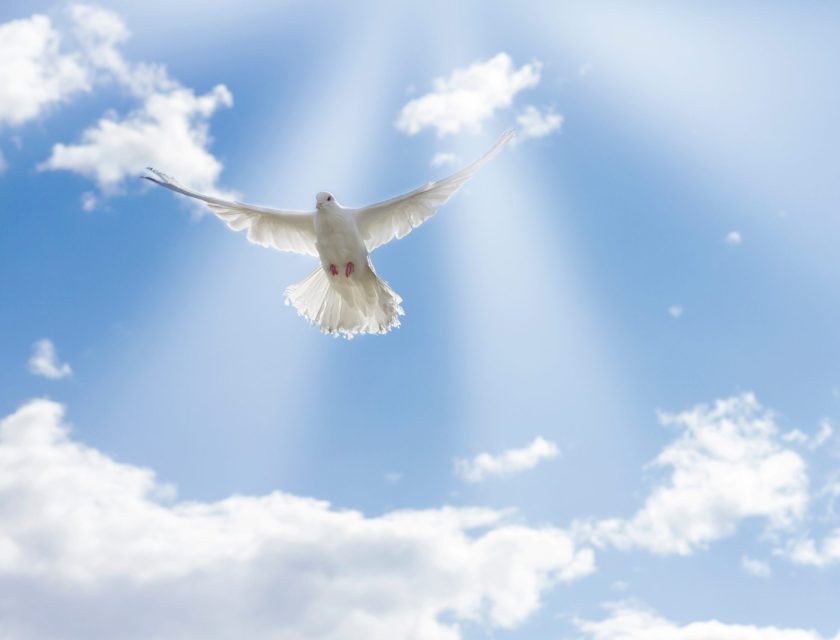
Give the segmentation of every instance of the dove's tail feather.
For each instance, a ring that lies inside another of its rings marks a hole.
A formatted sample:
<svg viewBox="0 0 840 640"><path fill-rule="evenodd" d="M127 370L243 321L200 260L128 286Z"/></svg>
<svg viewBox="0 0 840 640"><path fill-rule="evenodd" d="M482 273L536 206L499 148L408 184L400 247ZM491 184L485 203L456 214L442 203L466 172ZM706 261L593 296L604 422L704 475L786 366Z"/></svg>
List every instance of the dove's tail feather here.
<svg viewBox="0 0 840 640"><path fill-rule="evenodd" d="M404 315L401 297L393 291L387 283L376 275L372 265L368 259L368 265L357 270L349 279L342 274L330 278L321 266L317 268L300 282L287 288L285 292L286 304L293 305L299 314L320 328L321 332L350 339L356 334L383 334L400 325L399 316Z"/></svg>

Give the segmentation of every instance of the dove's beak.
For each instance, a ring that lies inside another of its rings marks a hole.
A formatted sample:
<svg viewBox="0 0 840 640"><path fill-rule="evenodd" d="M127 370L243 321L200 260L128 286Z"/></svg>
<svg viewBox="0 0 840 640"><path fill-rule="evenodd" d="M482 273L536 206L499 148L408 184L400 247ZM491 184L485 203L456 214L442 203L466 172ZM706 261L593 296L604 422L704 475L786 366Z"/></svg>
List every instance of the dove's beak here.
<svg viewBox="0 0 840 640"><path fill-rule="evenodd" d="M321 209L322 205L322 203L316 201L316 209Z"/></svg>

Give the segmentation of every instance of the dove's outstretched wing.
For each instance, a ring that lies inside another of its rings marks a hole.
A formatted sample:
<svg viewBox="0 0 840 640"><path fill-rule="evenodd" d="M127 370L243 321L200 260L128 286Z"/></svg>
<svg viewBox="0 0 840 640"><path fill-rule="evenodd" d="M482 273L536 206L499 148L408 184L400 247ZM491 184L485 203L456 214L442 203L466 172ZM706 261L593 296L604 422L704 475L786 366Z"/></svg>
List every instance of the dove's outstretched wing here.
<svg viewBox="0 0 840 640"><path fill-rule="evenodd" d="M368 251L372 251L376 248L393 240L402 238L435 214L436 210L442 205L469 180L477 170L498 153L501 148L515 136L514 130L508 130L486 154L460 171L446 178L429 183L415 190L400 196L357 210L357 224Z"/></svg>
<svg viewBox="0 0 840 640"><path fill-rule="evenodd" d="M152 168L147 169L152 174L142 177L178 193L203 201L208 205L210 209L232 229L237 231L248 229L247 237L249 241L262 246L305 255L318 256L313 217L310 213L285 211L224 200L201 194L181 186L170 177Z"/></svg>

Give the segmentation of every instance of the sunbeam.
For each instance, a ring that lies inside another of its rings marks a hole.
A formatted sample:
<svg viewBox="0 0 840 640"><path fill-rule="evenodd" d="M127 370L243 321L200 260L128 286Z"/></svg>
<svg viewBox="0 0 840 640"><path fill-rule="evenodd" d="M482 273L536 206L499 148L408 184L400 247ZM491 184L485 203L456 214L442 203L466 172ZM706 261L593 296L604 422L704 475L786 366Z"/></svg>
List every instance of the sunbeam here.
<svg viewBox="0 0 840 640"><path fill-rule="evenodd" d="M130 422L121 434L110 436L111 446L118 450L129 443L145 453L140 460L155 465L191 494L188 468L175 468L198 423L202 426L204 444L187 466L218 469L218 491L229 490L231 481L242 491L261 491L306 480L300 454L315 426L307 407L320 400L323 389L319 383L330 364L330 349L337 346L309 327L281 302L283 289L316 266L313 261L256 248L209 216L191 229L190 253L162 288L147 317L140 322L131 348L115 356L100 397L108 397L110 423ZM385 116L372 105L383 104L382 93L388 81L387 73L364 73L382 58L390 37L388 29L376 29L369 15L356 12L354 22L345 26L345 66L324 66L321 74L299 90L291 113L285 109L260 137L263 144L227 177L249 200L287 207L311 208L315 192L327 182L339 193L365 175L377 131ZM166 423L172 438L168 453L145 439L142 422ZM124 406L146 407L127 418L121 415ZM365 46L358 46L358 34L364 34ZM345 96L340 102L328 96ZM231 449L231 440L242 444Z"/></svg>

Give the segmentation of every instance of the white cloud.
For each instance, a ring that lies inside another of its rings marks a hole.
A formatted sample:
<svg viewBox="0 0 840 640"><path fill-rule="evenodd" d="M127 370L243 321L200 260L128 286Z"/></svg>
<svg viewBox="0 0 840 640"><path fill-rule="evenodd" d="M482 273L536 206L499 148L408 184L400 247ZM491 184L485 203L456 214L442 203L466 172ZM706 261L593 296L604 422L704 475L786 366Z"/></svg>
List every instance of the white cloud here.
<svg viewBox="0 0 840 640"><path fill-rule="evenodd" d="M541 437L537 437L526 447L519 449L509 449L495 456L488 453L482 453L476 456L471 460L461 459L455 460L455 473L468 482L480 482L491 476L506 476L536 467L541 461L555 458L560 453L557 445Z"/></svg>
<svg viewBox="0 0 840 640"><path fill-rule="evenodd" d="M50 107L65 101L75 94L89 90L91 80L89 71L78 53L64 53L60 52L61 36L54 28L49 18L42 15L34 15L29 18L16 20L0 24L0 125L21 125L40 116Z"/></svg>
<svg viewBox="0 0 840 640"><path fill-rule="evenodd" d="M163 66L127 60L118 47L131 35L124 20L114 12L92 6L77 4L69 7L70 37L60 33L46 16L36 15L0 25L0 123L19 125L40 115L49 107L100 84L114 82L140 100L140 105L124 117L109 113L82 133L79 144L55 144L50 157L39 165L40 170L69 170L95 180L103 192L114 193L126 178L138 176L147 165L155 165L195 188L218 195L226 195L215 186L223 165L209 152L208 120L218 108L232 106L232 96L226 87L220 84L202 96L170 79Z"/></svg>
<svg viewBox="0 0 840 640"><path fill-rule="evenodd" d="M568 532L552 528L532 528L507 522L502 513L490 509L452 508L395 511L376 517L332 508L324 502L277 492L262 496L235 496L216 502L176 502L173 488L160 484L150 470L122 463L71 439L62 420L62 406L36 399L0 422L0 579L4 596L0 600L0 636L24 640L49 637L119 638L280 638L457 640L464 622L507 629L518 625L538 608L542 594L556 583L574 580L593 571L592 550L577 548Z"/></svg>
<svg viewBox="0 0 840 640"><path fill-rule="evenodd" d="M27 365L29 370L32 374L42 376L51 379L61 379L72 375L72 369L68 363L63 363L58 360L54 344L48 339L43 339L34 343L33 347L33 351Z"/></svg>
<svg viewBox="0 0 840 640"><path fill-rule="evenodd" d="M448 165L453 165L458 164L459 160L456 154L449 152L437 152L433 157L430 163L433 167L443 166Z"/></svg>
<svg viewBox="0 0 840 640"><path fill-rule="evenodd" d="M83 132L80 143L73 145L55 144L49 159L40 165L40 169L69 170L94 179L103 191L113 192L125 178L139 176L144 168L149 165L163 168L168 173L175 175L185 184L200 191L218 193L214 186L223 166L206 148L209 143L207 120L218 108L232 105L232 95L223 85L218 85L208 94L197 96L188 88L150 95L142 107L123 118L103 117L96 125Z"/></svg>
<svg viewBox="0 0 840 640"><path fill-rule="evenodd" d="M164 66L142 62L128 62L118 49L118 45L128 40L131 34L123 19L117 13L98 7L78 4L70 7L70 13L73 24L73 29L88 64L94 69L102 73L105 79L113 79L141 98L158 91L169 91L179 88L178 83L168 77Z"/></svg>
<svg viewBox="0 0 840 640"><path fill-rule="evenodd" d="M564 121L564 116L554 113L551 109L542 111L531 105L529 105L517 116L516 120L520 134L523 139L532 138L541 138L559 130Z"/></svg>
<svg viewBox="0 0 840 640"><path fill-rule="evenodd" d="M741 559L741 566L748 573L757 577L766 578L771 576L772 572L770 565L767 562L744 555Z"/></svg>
<svg viewBox="0 0 840 640"><path fill-rule="evenodd" d="M724 237L724 242L732 246L736 246L742 244L742 237L740 232L736 230L732 230Z"/></svg>
<svg viewBox="0 0 840 640"><path fill-rule="evenodd" d="M536 86L540 79L541 62L535 61L515 69L511 57L505 53L500 53L485 61L478 61L464 69L456 69L449 78L435 78L433 91L410 101L403 106L395 126L411 136L428 127L434 128L439 136L458 133L462 130L480 131L482 123L499 109L509 107L515 95L522 90Z"/></svg>
<svg viewBox="0 0 840 640"><path fill-rule="evenodd" d="M641 548L657 554L690 554L698 548L704 548L711 542L734 533L740 522L748 518L762 518L770 530L781 530L800 522L808 507L808 480L803 459L795 452L782 446L772 414L761 406L751 393L715 402L713 406L701 405L677 415L662 414L659 419L665 425L683 430L678 439L664 448L651 466L671 469L670 476L654 488L639 511L629 519L614 518L591 523L577 523L582 536L596 544L609 544L622 549Z"/></svg>
<svg viewBox="0 0 840 640"><path fill-rule="evenodd" d="M684 308L679 305L672 305L667 310L668 314L674 318L680 318L684 313Z"/></svg>
<svg viewBox="0 0 840 640"><path fill-rule="evenodd" d="M693 622L683 625L668 620L634 602L628 602L610 606L610 615L601 621L575 620L576 627L590 640L829 640L813 630L723 623L716 620Z"/></svg>
<svg viewBox="0 0 840 640"><path fill-rule="evenodd" d="M820 447L828 441L834 435L834 430L829 420L827 419L820 420L820 426L819 430L812 439L810 445L812 450Z"/></svg>

